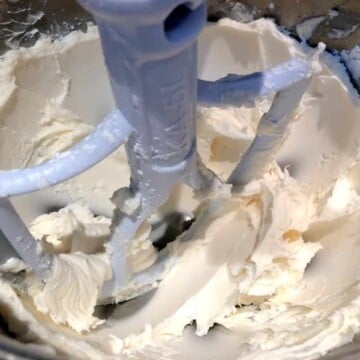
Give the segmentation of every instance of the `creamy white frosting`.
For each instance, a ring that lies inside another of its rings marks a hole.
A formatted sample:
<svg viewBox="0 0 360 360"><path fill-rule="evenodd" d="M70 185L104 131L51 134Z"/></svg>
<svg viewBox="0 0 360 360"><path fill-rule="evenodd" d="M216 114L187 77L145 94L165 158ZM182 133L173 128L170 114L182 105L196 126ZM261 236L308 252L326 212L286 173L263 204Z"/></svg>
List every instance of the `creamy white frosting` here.
<svg viewBox="0 0 360 360"><path fill-rule="evenodd" d="M87 255L77 252L69 254L60 254L54 258L52 272L45 284L44 289L38 289L33 296L35 306L40 312L48 314L53 321L58 324L68 324L75 330L79 332L93 328L101 324L103 322L92 316L97 301L98 295L105 280L111 278L111 273L108 258L106 254Z"/></svg>
<svg viewBox="0 0 360 360"><path fill-rule="evenodd" d="M27 270L27 267L25 263L21 260L17 258L8 258L4 263L0 265L0 272L18 273L22 271Z"/></svg>
<svg viewBox="0 0 360 360"><path fill-rule="evenodd" d="M154 218L175 210L197 215L192 227L168 247L176 261L155 292L110 309L94 308L99 289L109 274L109 265L102 249L109 233L111 211L119 196L111 197L114 191L128 184L129 172L123 148L81 176L52 189L16 199L15 204L46 251L55 254L54 270L45 286L33 285L29 298L18 294L0 277L0 310L18 335L49 346L61 356L82 359L111 359L115 358L156 359L313 359L350 340L360 329L359 245L360 229L360 168L358 164L360 129L360 109L358 100L340 65L326 54L316 62L317 70L293 118L286 140L262 178L247 185L241 193L232 196L230 186L217 183L208 194L193 197L189 188L179 184ZM0 64L0 148L2 168L37 164L66 148L83 136L114 106L95 27L85 34L76 32L57 42L42 39L32 48L9 52ZM278 31L270 20L260 20L244 24L225 20L204 29L199 42L199 77L213 80L229 73L245 74L275 65L290 58L305 57L308 51ZM255 136L257 124L270 105L272 99L260 99L252 108L198 109L198 147L203 162L223 179L227 178ZM149 240L149 224L144 223L127 254L134 270L141 270L152 264L157 255ZM45 215L46 209L56 206L63 209ZM136 199L128 204L129 212L136 204Z"/></svg>

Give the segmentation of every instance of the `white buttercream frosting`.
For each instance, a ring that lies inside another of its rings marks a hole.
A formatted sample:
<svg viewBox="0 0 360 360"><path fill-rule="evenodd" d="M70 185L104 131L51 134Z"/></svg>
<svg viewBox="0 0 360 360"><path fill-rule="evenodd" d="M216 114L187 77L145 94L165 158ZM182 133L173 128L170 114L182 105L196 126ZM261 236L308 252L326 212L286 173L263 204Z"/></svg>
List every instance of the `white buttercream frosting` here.
<svg viewBox="0 0 360 360"><path fill-rule="evenodd" d="M111 277L111 273L108 258L105 254L87 255L75 252L70 254L60 254L54 258L52 272L46 282L44 288L35 292L34 297L34 303L36 307L40 312L48 314L53 321L58 324L68 324L75 330L79 332L93 328L103 322L92 316L97 300L100 291L104 281Z"/></svg>

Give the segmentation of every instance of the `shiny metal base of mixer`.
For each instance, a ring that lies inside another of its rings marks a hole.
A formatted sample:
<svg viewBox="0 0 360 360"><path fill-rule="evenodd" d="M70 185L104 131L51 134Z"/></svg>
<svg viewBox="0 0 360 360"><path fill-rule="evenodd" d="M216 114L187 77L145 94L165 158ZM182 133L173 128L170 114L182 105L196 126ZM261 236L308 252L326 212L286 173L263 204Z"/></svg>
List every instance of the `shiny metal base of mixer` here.
<svg viewBox="0 0 360 360"><path fill-rule="evenodd" d="M296 25L310 18L323 16L322 20L315 29L309 40L310 45L315 45L320 41L326 44L327 48L336 50L349 49L360 43L360 2L356 0L326 0L314 2L313 0L299 0L295 1L281 0L208 0L208 12L210 21L215 21L220 18L227 17L243 22L253 18L258 18L263 16L274 18L278 24L285 27L292 35L297 36ZM35 42L41 33L45 33L54 37L58 37L74 30L80 29L86 31L87 22L92 20L91 15L87 13L73 0L63 0L59 2L55 0L0 0L0 53L17 46L30 46ZM345 36L337 37L330 35L335 31L342 31Z"/></svg>

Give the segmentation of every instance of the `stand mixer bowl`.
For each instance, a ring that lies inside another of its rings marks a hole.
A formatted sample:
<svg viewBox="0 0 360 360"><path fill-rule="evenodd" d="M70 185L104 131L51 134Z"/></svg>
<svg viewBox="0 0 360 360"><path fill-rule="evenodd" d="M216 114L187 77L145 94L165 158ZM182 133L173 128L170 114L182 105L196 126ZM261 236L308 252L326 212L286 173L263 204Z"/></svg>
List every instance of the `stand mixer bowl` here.
<svg viewBox="0 0 360 360"><path fill-rule="evenodd" d="M309 5L311 0L301 1L299 6L290 8L283 5L286 1L277 0L269 1L222 1L209 1L209 18L213 20L226 16L241 20L239 8L245 9L256 18L265 15L274 16L281 24L285 26L296 35L296 24L311 16L325 15L325 19L315 31L310 40L310 45L324 40L331 49L339 49L350 48L360 42L360 33L358 28L347 37L340 39L332 39L327 36L334 26L341 30L351 25L360 18L360 7L356 1L349 1L347 6L338 9L339 15L326 21L327 12L339 4L335 1L323 1L318 9L313 10L314 6ZM81 9L74 1L64 0L59 5L55 0L23 1L0 1L0 24L10 22L9 26L14 33L11 34L0 31L0 52L4 53L10 48L20 46L31 46L37 39L42 32L54 38L57 38L76 29L86 30L87 22L91 20L91 16ZM0 325L3 330L0 334L0 357L5 358L9 356L17 360L22 359L53 359L54 355L39 348L21 343L12 338L12 334L8 332L6 324L0 321ZM334 351L323 358L327 360L356 360L360 355L360 345L356 340L352 343ZM21 25L15 21L18 8L27 9L21 16L27 16L28 22ZM360 84L360 79L353 78L355 84Z"/></svg>

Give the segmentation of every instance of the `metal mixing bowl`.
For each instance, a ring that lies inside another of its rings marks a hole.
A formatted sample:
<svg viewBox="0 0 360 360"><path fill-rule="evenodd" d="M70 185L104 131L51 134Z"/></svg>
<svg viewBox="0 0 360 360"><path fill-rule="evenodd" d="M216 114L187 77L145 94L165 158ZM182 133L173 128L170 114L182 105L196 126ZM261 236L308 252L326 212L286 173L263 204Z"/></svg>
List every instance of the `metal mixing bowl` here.
<svg viewBox="0 0 360 360"><path fill-rule="evenodd" d="M223 17L229 17L239 21L248 21L252 18L257 18L262 16L273 17L279 25L284 26L293 36L297 38L296 25L308 18L322 16L323 18L308 41L310 45L315 45L320 41L324 42L330 50L334 51L352 48L355 44L360 44L360 0L354 0L250 0L208 0L209 20L215 21ZM41 34L46 34L54 38L58 38L74 30L86 31L87 23L92 20L91 16L84 11L72 0L0 0L0 54L10 49L22 46L28 47L34 44ZM56 359L50 349L44 351L32 343L25 344L16 340L1 317L1 311L7 311L1 308L0 313L0 358L17 360L24 359ZM335 350L321 360L354 360L360 358L360 335L352 343ZM335 39L331 34L335 29L349 35ZM353 79L354 84L360 89L360 79Z"/></svg>

